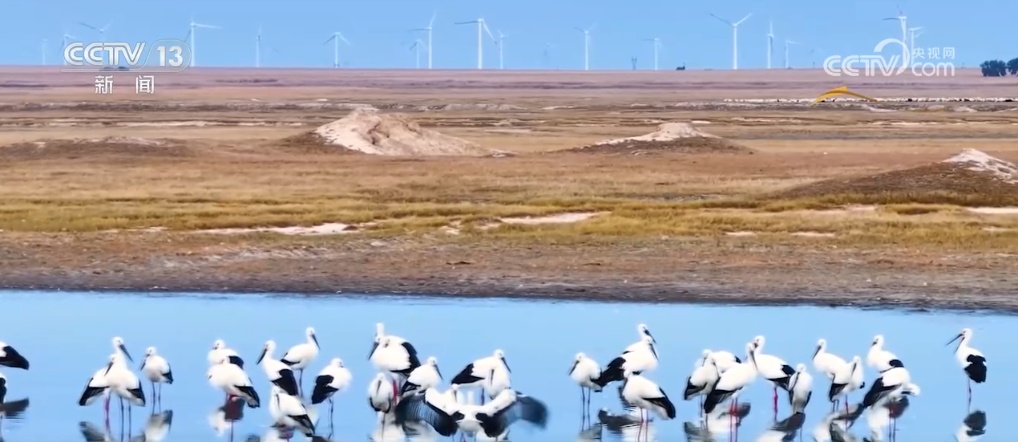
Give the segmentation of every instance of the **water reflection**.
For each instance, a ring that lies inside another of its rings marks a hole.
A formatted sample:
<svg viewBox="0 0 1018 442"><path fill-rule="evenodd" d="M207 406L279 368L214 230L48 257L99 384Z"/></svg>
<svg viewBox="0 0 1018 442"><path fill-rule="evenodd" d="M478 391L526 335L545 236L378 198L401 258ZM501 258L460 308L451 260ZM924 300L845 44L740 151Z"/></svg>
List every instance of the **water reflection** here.
<svg viewBox="0 0 1018 442"><path fill-rule="evenodd" d="M0 426L2 426L2 421L5 419L9 419L16 420L23 419L25 413L29 405L29 398L25 398L19 400L7 402L0 404Z"/></svg>
<svg viewBox="0 0 1018 442"><path fill-rule="evenodd" d="M734 412L728 406L720 407L702 417L699 423L689 422L684 422L684 431L689 441L713 441L719 436L732 434L737 437L738 431L744 419L750 414L751 408L750 403L740 402Z"/></svg>
<svg viewBox="0 0 1018 442"><path fill-rule="evenodd" d="M243 399L237 398L231 398L225 404L214 409L208 416L208 421L216 436L221 437L229 430L230 440L233 440L233 429L236 422L240 422L244 417L244 411L245 403Z"/></svg>
<svg viewBox="0 0 1018 442"><path fill-rule="evenodd" d="M598 441L602 439L604 424L599 422L600 423L595 423L588 426L582 427L576 439L581 442L594 441ZM603 412L607 413L607 410L602 409Z"/></svg>
<svg viewBox="0 0 1018 442"><path fill-rule="evenodd" d="M172 424L173 414L173 410L166 410L151 414L147 420L141 434L131 438L131 442L158 442L164 440L168 434Z"/></svg>
<svg viewBox="0 0 1018 442"><path fill-rule="evenodd" d="M909 401L907 397L903 397L892 401L875 405L866 409L865 414L866 423L870 431L869 437L863 440L871 442L894 441L897 433L896 428L896 422L905 412L909 405ZM883 437L886 432L886 439Z"/></svg>
<svg viewBox="0 0 1018 442"><path fill-rule="evenodd" d="M858 418L862 415L864 410L861 404L851 405L847 411L843 412L837 409L825 415L817 425L812 429L812 435L815 442L823 442L845 440L854 440L855 436L848 433L848 429L852 427Z"/></svg>
<svg viewBox="0 0 1018 442"><path fill-rule="evenodd" d="M975 441L981 436L985 434L986 418L986 412L979 410L975 410L967 415L955 435L955 439L959 442L970 442Z"/></svg>
<svg viewBox="0 0 1018 442"><path fill-rule="evenodd" d="M805 413L797 412L784 419L773 424L756 439L757 442L789 442L793 441L805 422Z"/></svg>

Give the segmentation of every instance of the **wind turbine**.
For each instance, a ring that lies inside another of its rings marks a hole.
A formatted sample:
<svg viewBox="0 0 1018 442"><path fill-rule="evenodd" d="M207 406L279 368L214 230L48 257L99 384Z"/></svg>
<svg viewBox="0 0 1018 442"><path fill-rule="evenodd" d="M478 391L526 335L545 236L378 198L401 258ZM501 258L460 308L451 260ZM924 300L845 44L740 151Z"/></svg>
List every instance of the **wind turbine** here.
<svg viewBox="0 0 1018 442"><path fill-rule="evenodd" d="M78 38L65 32L62 37L62 48L66 48L68 45L70 40L72 39L76 39ZM64 65L66 65L68 60L64 59Z"/></svg>
<svg viewBox="0 0 1018 442"><path fill-rule="evenodd" d="M259 26L256 37L255 54L255 67L260 69L261 65L261 60L262 38L262 28L263 27Z"/></svg>
<svg viewBox="0 0 1018 442"><path fill-rule="evenodd" d="M899 6L899 11L898 16L885 18L882 20L895 20L899 21L902 35L901 42L904 43L908 41L908 36L907 17L904 13Z"/></svg>
<svg viewBox="0 0 1018 442"><path fill-rule="evenodd" d="M913 27L908 29L909 33L909 49L913 51L916 49L915 43L915 38L922 34L922 27Z"/></svg>
<svg viewBox="0 0 1018 442"><path fill-rule="evenodd" d="M348 45L352 45L340 32L336 31L330 38L324 41L323 45L333 41L334 45L334 68L339 68L339 46L341 41Z"/></svg>
<svg viewBox="0 0 1018 442"><path fill-rule="evenodd" d="M479 18L475 20L463 22L456 22L455 25L476 24L477 26L477 69L483 69L483 36L486 32L492 40L498 45L498 41L490 31L487 26L483 18Z"/></svg>
<svg viewBox="0 0 1018 442"><path fill-rule="evenodd" d="M597 25L596 23L585 29L577 27L574 28L584 34L584 70L589 70L589 64L590 38L590 34Z"/></svg>
<svg viewBox="0 0 1018 442"><path fill-rule="evenodd" d="M104 34L107 29L112 25L112 21L100 28L99 28L84 22L79 22L79 25L89 28L98 32L100 38L100 42L105 42L104 38Z"/></svg>
<svg viewBox="0 0 1018 442"><path fill-rule="evenodd" d="M41 44L42 65L44 66L47 64L46 55L48 43L48 39L43 38Z"/></svg>
<svg viewBox="0 0 1018 442"><path fill-rule="evenodd" d="M213 25L201 24L194 21L193 17L192 17L189 24L189 30L185 39L190 38L189 44L190 46L190 60L189 67L196 67L196 61L195 52L196 54L195 41L196 29L200 28L213 29L221 29L220 27Z"/></svg>
<svg viewBox="0 0 1018 442"><path fill-rule="evenodd" d="M736 22L731 22L727 20L721 18L713 14L707 13L711 16L724 23L728 24L732 27L733 35L733 50L732 69L737 71L738 67L738 50L737 39L738 33L737 34L738 26L744 22L754 14L750 13L742 19Z"/></svg>
<svg viewBox="0 0 1018 442"><path fill-rule="evenodd" d="M773 22L772 19L769 23L769 31L767 35L767 70L772 68L773 42L774 38L773 29Z"/></svg>
<svg viewBox="0 0 1018 442"><path fill-rule="evenodd" d="M801 43L794 41L786 39L784 43L784 67L789 70L790 66L789 53L789 45L797 45Z"/></svg>
<svg viewBox="0 0 1018 442"><path fill-rule="evenodd" d="M433 24L435 19L437 15L437 10L432 16L427 27L423 28L416 28L411 31L426 31L427 35L427 68L432 70L432 38Z"/></svg>
<svg viewBox="0 0 1018 442"><path fill-rule="evenodd" d="M415 52L415 68L420 70L420 50L423 43L418 37L414 42L408 49Z"/></svg>
<svg viewBox="0 0 1018 442"><path fill-rule="evenodd" d="M653 70L657 71L659 65L658 60L659 62L659 50L661 47L661 42L659 37L655 37L650 39L645 39L645 41L649 41L653 43L654 66Z"/></svg>
<svg viewBox="0 0 1018 442"><path fill-rule="evenodd" d="M498 38L496 42L499 50L499 70L504 69L504 40L507 35L503 34L501 30L498 30Z"/></svg>

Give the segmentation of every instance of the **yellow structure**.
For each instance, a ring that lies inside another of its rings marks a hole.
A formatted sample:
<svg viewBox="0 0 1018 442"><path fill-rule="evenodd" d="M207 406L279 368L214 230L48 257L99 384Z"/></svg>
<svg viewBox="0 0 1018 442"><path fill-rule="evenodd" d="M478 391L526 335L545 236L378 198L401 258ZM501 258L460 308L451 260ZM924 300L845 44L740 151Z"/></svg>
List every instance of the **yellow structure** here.
<svg viewBox="0 0 1018 442"><path fill-rule="evenodd" d="M834 97L842 95L846 95L862 99L873 102L879 101L875 99L852 91L851 91L845 86L841 86L830 90L822 94L814 100L813 104L818 103L828 98Z"/></svg>

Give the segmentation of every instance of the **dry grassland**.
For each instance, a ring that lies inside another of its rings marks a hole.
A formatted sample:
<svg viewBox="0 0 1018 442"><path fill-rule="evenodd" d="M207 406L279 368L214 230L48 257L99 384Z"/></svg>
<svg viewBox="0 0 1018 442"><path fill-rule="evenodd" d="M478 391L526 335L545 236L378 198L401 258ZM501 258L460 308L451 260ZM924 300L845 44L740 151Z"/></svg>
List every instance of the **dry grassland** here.
<svg viewBox="0 0 1018 442"><path fill-rule="evenodd" d="M441 244L493 251L523 247L538 255L559 256L565 246L607 258L647 247L659 254L684 253L734 263L751 255L766 261L768 253L788 265L790 257L811 255L799 263L828 258L843 263L876 253L898 263L935 261L951 254L1005 254L994 266L1014 269L1012 253L1018 250L1018 215L973 213L965 207L1016 207L1018 195L1007 190L963 189L959 192L919 188L884 193L848 188L820 195L788 190L821 180L869 175L941 161L968 147L1018 163L1018 111L924 112L920 108L889 113L821 106L792 109L650 109L628 107L624 88L605 86L606 92L504 86L505 90L438 88L406 95L396 86L376 85L355 90L337 85L329 100L372 104L404 102L427 104L494 102L520 106L509 110L405 111L423 126L517 155L498 158L377 157L303 144L293 138L347 114L343 109L154 109L136 113L110 104L109 109L86 112L59 105L28 111L0 110L0 178L0 228L6 246L40 247L66 235L89 244L109 240L110 231L149 230L122 234L147 245L169 240L172 255L230 244L284 249L381 240L428 245L405 254L440 255ZM755 154L609 153L561 152L605 139L642 135L665 121L694 122L698 128L755 150ZM274 86L230 87L209 84L176 90L168 86L165 97L221 103L247 95L285 100L313 100L308 88ZM312 226L337 222L357 226L351 234L311 238L268 234L178 236L183 233L209 229L279 226ZM0 100L54 103L82 98L66 84L56 91L3 91ZM525 224L498 223L500 219L578 212L604 212L584 222ZM540 109L580 100L583 95L601 96L597 109ZM713 88L758 97L759 89L713 82ZM958 89L990 90L983 79L966 78ZM67 139L128 137L115 143L75 143ZM810 86L790 93L805 97L823 92ZM683 241L681 251L657 249L678 239ZM647 102L651 93L641 89L630 102ZM846 206L878 206L848 211ZM218 125L194 126L196 120Z"/></svg>

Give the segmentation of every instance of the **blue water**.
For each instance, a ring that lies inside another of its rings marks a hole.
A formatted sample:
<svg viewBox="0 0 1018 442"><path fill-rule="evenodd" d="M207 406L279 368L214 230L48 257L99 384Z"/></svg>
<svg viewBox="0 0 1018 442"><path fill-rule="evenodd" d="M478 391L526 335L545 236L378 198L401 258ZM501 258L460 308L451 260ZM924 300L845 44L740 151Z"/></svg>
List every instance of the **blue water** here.
<svg viewBox="0 0 1018 442"><path fill-rule="evenodd" d="M283 350L304 340L304 327L315 326L323 352L305 375L305 390L310 390L315 374L333 357L341 357L354 374L352 389L337 394L331 441L370 439L378 421L366 403L366 387L375 372L366 357L371 346L375 322L384 321L388 333L407 337L425 357L436 355L443 374L450 378L469 362L502 348L513 371L513 387L545 402L550 410L549 425L542 431L518 422L509 433L514 441L550 441L574 439L581 428L579 388L566 376L575 354L581 350L604 364L637 338L636 323L645 322L658 340L660 368L645 375L659 383L677 403L678 419L650 423L653 440L685 440L683 422L697 422L697 404L680 400L685 380L703 348L726 349L741 355L744 344L760 333L768 338L765 352L813 368L810 360L817 338L827 338L830 351L847 359L856 354L864 357L874 334L886 336L886 348L902 358L922 392L897 422L897 442L952 440L970 410L984 410L989 420L983 441L1014 439L1010 426L992 424L1007 413L1009 396L1018 386L1008 372L1018 367L1018 356L1009 349L1018 327L1018 317L949 313L913 313L806 307L747 307L404 298L308 297L249 295L161 295L85 293L0 292L3 316L0 338L31 360L31 371L0 367L8 380L7 403L28 397L31 403L22 414L2 420L2 438L6 441L81 440L80 422L103 428L101 403L79 408L77 400L88 377L107 362L113 336L122 336L138 367L147 346L155 345L172 366L176 383L165 387L161 409L174 411L172 425L165 441L197 441L229 440L229 429L218 435L209 418L222 404L223 394L206 383L207 353L215 339L222 338L249 362L246 369L263 398L268 397L268 381L254 362L266 339L275 339ZM988 383L976 386L971 407L967 405L966 380L946 342L964 327L974 328L973 346L985 352L991 368ZM740 439L755 440L772 424L771 387L760 380L741 396L753 408L738 430ZM270 417L266 407L245 410L244 418L233 426L234 440L258 440L269 431ZM831 408L825 400L826 381L817 374L801 440L812 440L811 431ZM614 385L592 399L592 415L601 407L620 413ZM142 432L150 408L134 408L131 429L125 428L123 441ZM113 406L112 440L121 440L119 413ZM862 418L849 431L862 438L871 432ZM318 431L327 436L330 430L326 409ZM783 396L778 419L789 413ZM624 438L605 431L604 440ZM867 386L874 380L874 371L867 370Z"/></svg>

